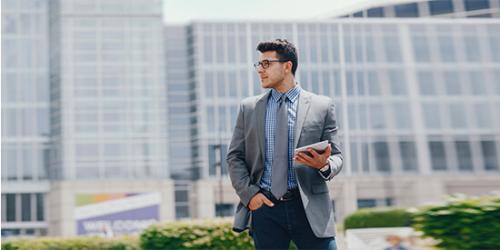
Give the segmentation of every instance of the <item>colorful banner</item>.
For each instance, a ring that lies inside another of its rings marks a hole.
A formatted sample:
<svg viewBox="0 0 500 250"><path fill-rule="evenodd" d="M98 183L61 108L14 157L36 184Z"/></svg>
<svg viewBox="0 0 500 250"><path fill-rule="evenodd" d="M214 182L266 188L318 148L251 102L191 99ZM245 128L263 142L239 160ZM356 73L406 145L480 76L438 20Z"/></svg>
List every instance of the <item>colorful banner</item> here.
<svg viewBox="0 0 500 250"><path fill-rule="evenodd" d="M110 237L118 235L138 234L150 225L159 221L160 193L115 193L93 194L76 194L76 201L75 217L77 224L77 235L97 235L106 237Z"/></svg>

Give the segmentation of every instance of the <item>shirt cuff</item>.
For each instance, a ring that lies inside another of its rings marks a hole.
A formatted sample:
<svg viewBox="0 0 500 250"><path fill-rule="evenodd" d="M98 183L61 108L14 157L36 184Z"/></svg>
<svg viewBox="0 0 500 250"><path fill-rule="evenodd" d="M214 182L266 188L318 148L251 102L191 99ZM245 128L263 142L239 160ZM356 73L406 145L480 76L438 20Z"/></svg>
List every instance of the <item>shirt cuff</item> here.
<svg viewBox="0 0 500 250"><path fill-rule="evenodd" d="M319 170L319 171L321 174L322 175L326 178L330 175L331 171L330 162L330 160L327 165Z"/></svg>

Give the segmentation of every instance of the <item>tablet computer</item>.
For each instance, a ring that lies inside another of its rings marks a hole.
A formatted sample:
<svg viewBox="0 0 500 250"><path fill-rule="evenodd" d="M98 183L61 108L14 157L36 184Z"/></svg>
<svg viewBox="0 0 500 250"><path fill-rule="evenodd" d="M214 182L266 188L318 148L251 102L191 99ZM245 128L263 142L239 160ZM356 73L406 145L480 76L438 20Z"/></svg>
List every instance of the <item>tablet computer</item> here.
<svg viewBox="0 0 500 250"><path fill-rule="evenodd" d="M304 152L310 156L311 156L309 152L308 153L308 148L312 148L317 152L320 154L322 154L325 150L328 145L328 140L326 140L320 142L308 145L295 149L294 153L296 154L299 152Z"/></svg>

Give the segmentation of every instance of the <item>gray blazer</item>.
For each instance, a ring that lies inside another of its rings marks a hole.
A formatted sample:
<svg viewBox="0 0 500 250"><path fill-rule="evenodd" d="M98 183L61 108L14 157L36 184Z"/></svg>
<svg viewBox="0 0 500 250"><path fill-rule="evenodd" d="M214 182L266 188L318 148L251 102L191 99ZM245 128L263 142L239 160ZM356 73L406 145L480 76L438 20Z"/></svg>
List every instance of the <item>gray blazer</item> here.
<svg viewBox="0 0 500 250"><path fill-rule="evenodd" d="M342 167L342 158L339 146L335 141L338 128L335 116L335 108L332 98L316 95L305 90L300 91L294 137L295 148L326 140L329 140L332 147L332 153L329 159L331 168L330 175L325 177L317 170L304 165L295 163L294 168L307 218L315 235L319 237L330 237L335 236L335 226L333 210L326 182L339 173ZM251 224L251 212L247 207L250 200L260 189L258 185L263 174L265 145L265 118L267 102L271 90L261 95L247 98L242 101L236 124L226 159L232 185L240 199L234 219L233 230L240 232L250 228Z"/></svg>

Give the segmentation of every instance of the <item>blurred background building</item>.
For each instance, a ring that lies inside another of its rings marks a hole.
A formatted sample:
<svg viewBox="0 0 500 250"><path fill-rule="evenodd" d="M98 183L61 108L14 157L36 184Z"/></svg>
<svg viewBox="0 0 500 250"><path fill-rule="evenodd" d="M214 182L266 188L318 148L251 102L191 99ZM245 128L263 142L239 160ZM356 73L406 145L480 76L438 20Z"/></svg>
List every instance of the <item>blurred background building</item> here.
<svg viewBox="0 0 500 250"><path fill-rule="evenodd" d="M500 2L496 0L374 0L372 1L358 2L336 10L330 13L325 15L326 17L371 18L417 18L421 17L432 18L496 18L500 17Z"/></svg>
<svg viewBox="0 0 500 250"><path fill-rule="evenodd" d="M162 9L161 0L91 1L84 0L62 1L31 0L21 1L2 1L2 202L2 236L17 235L47 235L104 234L110 230L122 230L119 225L132 220L141 221L164 220L174 216L169 206L172 189L169 179L167 140L167 117ZM105 209L105 205L126 203L119 209ZM132 205L134 199L144 203ZM143 212L139 217L133 212Z"/></svg>
<svg viewBox="0 0 500 250"><path fill-rule="evenodd" d="M371 1L332 13L322 20L259 22L236 21L202 22L174 26L162 24L160 0L92 1L4 0L2 4L2 237L14 235L58 235L130 233L121 226L134 220L136 230L155 221L232 215L238 199L229 182L225 157L241 99L264 92L252 65L260 56L255 49L259 41L284 37L296 44L299 50L298 82L306 90L332 97L336 102L340 129L339 138L345 157L344 171L328 185L338 221L358 208L380 206L413 206L441 200L444 195L458 193L477 195L500 189L500 112L500 23L499 18L500 0Z"/></svg>

